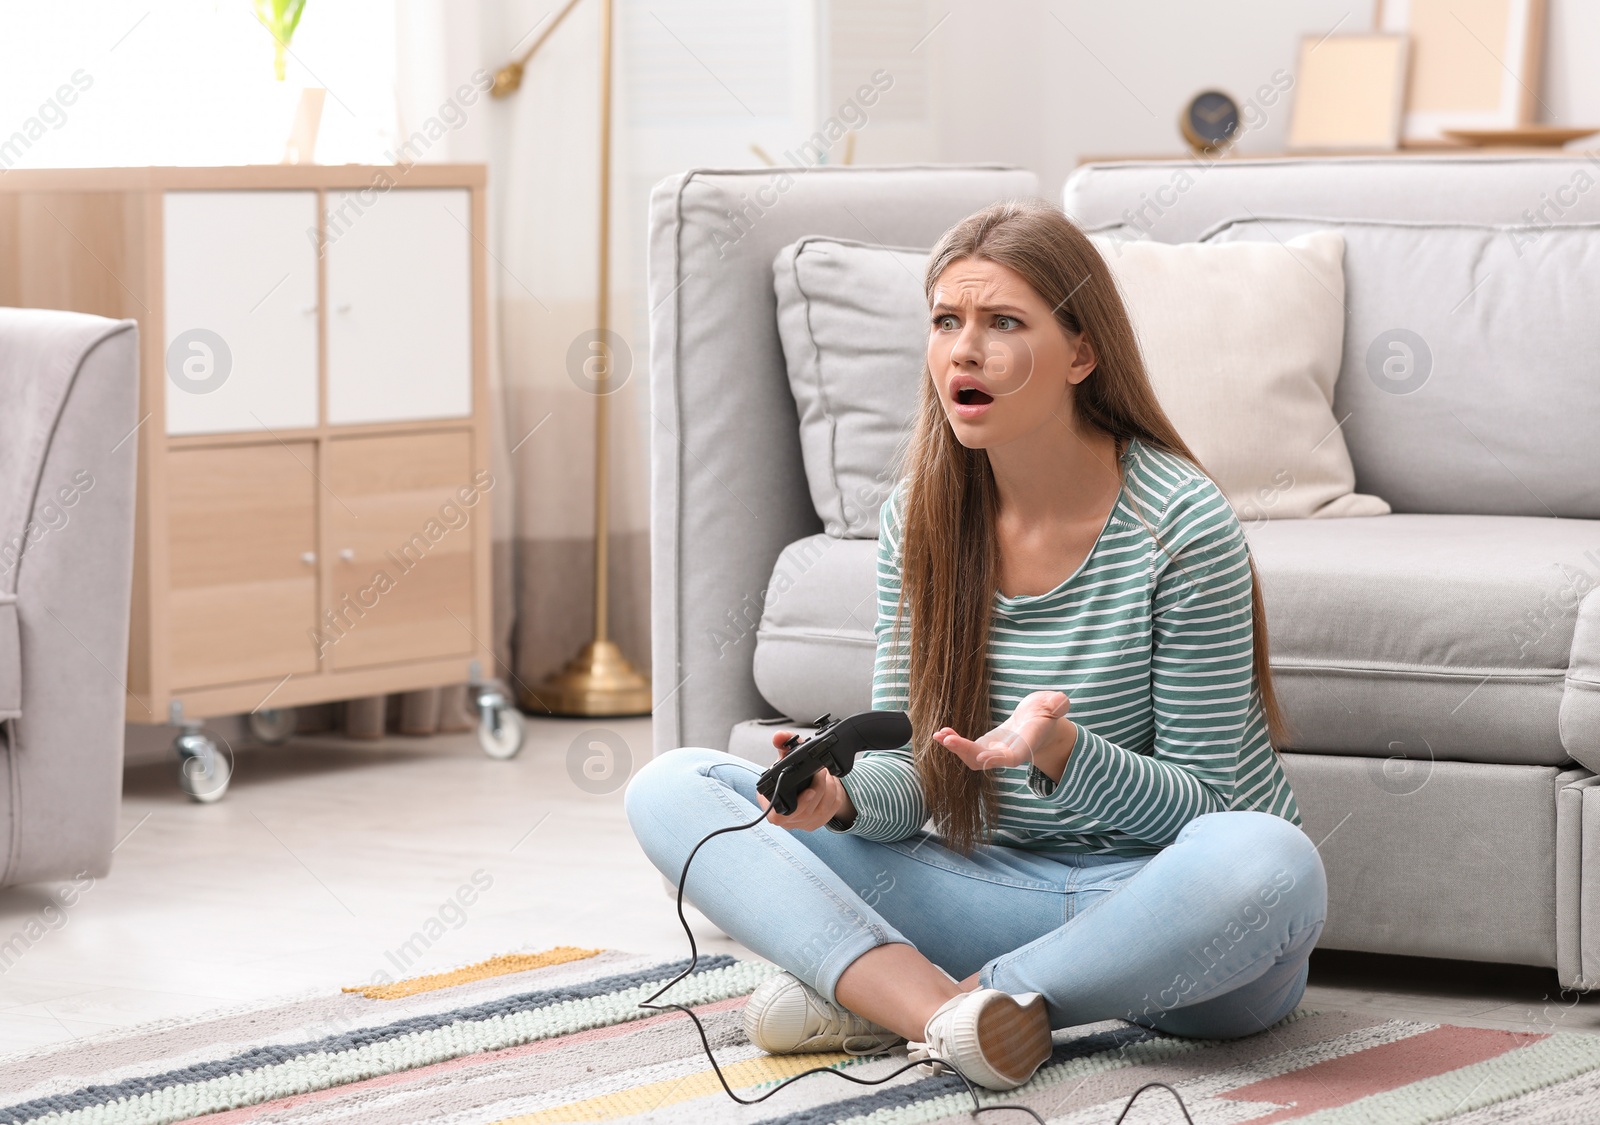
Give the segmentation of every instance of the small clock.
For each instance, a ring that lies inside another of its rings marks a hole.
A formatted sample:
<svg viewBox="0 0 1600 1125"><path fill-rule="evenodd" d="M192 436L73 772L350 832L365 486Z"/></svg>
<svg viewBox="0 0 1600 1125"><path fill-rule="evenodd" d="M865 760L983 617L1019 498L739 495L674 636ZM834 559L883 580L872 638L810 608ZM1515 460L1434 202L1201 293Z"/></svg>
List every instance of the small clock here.
<svg viewBox="0 0 1600 1125"><path fill-rule="evenodd" d="M1238 104L1227 94L1217 90L1206 90L1195 95L1184 108L1180 116L1180 129L1185 140L1197 154L1214 154L1228 147L1236 138L1240 130L1241 116Z"/></svg>

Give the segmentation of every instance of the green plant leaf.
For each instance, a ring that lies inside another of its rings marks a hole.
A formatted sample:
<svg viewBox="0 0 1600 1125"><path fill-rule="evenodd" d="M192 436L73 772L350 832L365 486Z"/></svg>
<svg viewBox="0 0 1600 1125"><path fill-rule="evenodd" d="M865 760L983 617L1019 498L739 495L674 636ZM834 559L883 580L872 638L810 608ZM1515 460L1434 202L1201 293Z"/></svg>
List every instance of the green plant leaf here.
<svg viewBox="0 0 1600 1125"><path fill-rule="evenodd" d="M285 19L286 37L292 37L299 23L305 7L306 0L285 0L282 6L286 13Z"/></svg>
<svg viewBox="0 0 1600 1125"><path fill-rule="evenodd" d="M286 69L286 52L303 14L306 0L252 0L256 17L271 34L275 42L274 71L279 82L285 79Z"/></svg>

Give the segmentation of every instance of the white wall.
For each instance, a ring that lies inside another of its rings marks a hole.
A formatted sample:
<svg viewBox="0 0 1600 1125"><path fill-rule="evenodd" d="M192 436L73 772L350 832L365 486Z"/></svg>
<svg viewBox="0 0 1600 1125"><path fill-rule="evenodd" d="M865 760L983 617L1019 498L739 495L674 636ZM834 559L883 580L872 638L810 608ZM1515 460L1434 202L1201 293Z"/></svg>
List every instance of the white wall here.
<svg viewBox="0 0 1600 1125"><path fill-rule="evenodd" d="M1186 151L1177 127L1180 108L1195 92L1216 86L1244 103L1282 67L1292 74L1301 36L1370 31L1373 0L1236 0L1201 5L1189 0L939 0L926 0L926 24L939 27L918 53L929 55L931 127L920 144L907 145L905 135L869 126L858 144L857 161L921 159L952 161L1006 161L1032 168L1040 175L1042 194L1055 198L1066 177L1083 157L1175 154ZM1541 121L1600 125L1600 4L1593 0L1549 0L1544 74L1539 89ZM1289 102L1281 99L1239 143L1240 154L1281 152L1287 132ZM901 8L900 0L835 0L865 7Z"/></svg>
<svg viewBox="0 0 1600 1125"><path fill-rule="evenodd" d="M1600 48L1600 4L1592 0L1549 0L1545 54L1544 80L1541 84L1539 114L1541 121L1579 126L1600 123L1600 69L1595 60Z"/></svg>
<svg viewBox="0 0 1600 1125"><path fill-rule="evenodd" d="M956 0L951 4L926 4L929 27L938 26L923 49L930 61L931 138L920 159L1013 162L1039 173L1042 193L1054 197L1070 170L1084 157L1158 155L1186 151L1177 127L1180 107L1203 88L1221 88L1244 104L1281 69L1291 72L1301 36L1369 28L1372 0L1236 0L1228 4L1197 5L1183 0L1069 0L1049 4L1031 0ZM1287 102L1280 98L1240 142L1239 152L1280 151L1287 129ZM887 146L868 134L857 150L860 159L875 160Z"/></svg>

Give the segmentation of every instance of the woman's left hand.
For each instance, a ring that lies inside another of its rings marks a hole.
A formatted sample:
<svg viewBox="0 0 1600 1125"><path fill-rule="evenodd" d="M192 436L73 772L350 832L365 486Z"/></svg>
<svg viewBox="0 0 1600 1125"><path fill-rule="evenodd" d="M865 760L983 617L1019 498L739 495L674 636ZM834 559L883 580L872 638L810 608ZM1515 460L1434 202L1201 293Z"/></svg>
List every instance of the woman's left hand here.
<svg viewBox="0 0 1600 1125"><path fill-rule="evenodd" d="M1070 702L1065 694L1057 691L1040 691L1027 695L1003 724L974 740L970 740L947 726L937 731L931 737L956 755L972 770L985 770L1000 767L1036 765L1047 775L1058 781L1064 772L1067 757L1076 739L1076 728L1066 717Z"/></svg>

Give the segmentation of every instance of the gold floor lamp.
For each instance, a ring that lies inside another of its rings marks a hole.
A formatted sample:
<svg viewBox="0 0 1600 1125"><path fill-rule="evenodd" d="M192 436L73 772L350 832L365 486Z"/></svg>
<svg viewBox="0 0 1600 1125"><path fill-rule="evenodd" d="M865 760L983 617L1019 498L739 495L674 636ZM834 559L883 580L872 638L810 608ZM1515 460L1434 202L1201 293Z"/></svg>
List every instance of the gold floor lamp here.
<svg viewBox="0 0 1600 1125"><path fill-rule="evenodd" d="M608 400L613 362L608 331L610 172L612 106L613 0L596 0L600 5L600 40L599 240L596 321L600 363L595 382L595 566L594 637L565 667L542 682L537 691L527 691L522 702L526 709L557 715L586 716L616 716L646 714L652 709L650 679L635 669L608 635ZM497 72L492 89L493 97L505 98L520 88L524 67L580 0L570 0L525 52Z"/></svg>

